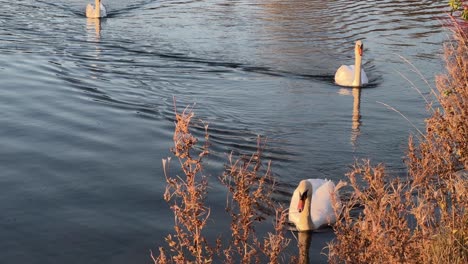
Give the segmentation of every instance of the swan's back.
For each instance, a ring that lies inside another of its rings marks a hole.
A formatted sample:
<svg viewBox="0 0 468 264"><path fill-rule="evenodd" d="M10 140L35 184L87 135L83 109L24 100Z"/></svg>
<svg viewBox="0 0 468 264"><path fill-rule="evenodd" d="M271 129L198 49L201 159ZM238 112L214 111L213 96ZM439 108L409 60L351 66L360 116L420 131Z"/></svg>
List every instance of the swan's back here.
<svg viewBox="0 0 468 264"><path fill-rule="evenodd" d="M335 81L338 85L345 86L350 86L352 83L354 79L354 65L341 65L338 69L335 74Z"/></svg>
<svg viewBox="0 0 468 264"><path fill-rule="evenodd" d="M341 86L353 86L353 82L355 77L355 66L353 65L341 65L338 69L335 74L335 83L336 83ZM362 68L361 70L361 85L367 84L368 83L368 79L366 74L364 70Z"/></svg>
<svg viewBox="0 0 468 264"><path fill-rule="evenodd" d="M88 3L86 7L86 17L91 18L95 17L95 11L93 5Z"/></svg>
<svg viewBox="0 0 468 264"><path fill-rule="evenodd" d="M104 5L100 1L100 12L101 13L97 14L97 11L93 5L88 3L87 7L86 8L86 17L91 18L97 18L106 17L107 15L107 11Z"/></svg>
<svg viewBox="0 0 468 264"><path fill-rule="evenodd" d="M336 217L334 211L333 204L339 197L335 195L335 185L332 181L326 180L321 180L321 182L317 182L317 186L313 185L314 187L312 198L311 209L311 216L314 227L319 228L323 226L331 224L336 222Z"/></svg>

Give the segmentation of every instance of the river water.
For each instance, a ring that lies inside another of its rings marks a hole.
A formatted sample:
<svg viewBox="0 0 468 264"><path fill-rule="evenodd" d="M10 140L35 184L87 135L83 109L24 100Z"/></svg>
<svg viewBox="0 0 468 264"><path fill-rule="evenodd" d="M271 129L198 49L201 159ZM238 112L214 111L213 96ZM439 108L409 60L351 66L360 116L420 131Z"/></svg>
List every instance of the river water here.
<svg viewBox="0 0 468 264"><path fill-rule="evenodd" d="M397 175L405 175L404 157L408 135L422 129L426 115L424 96L429 95L435 75L443 71L442 44L448 34L440 24L447 10L445 1L396 1L234 0L177 1L167 0L123 0L105 1L109 16L99 22L83 17L87 1L69 0L26 0L10 1L0 0L0 186L0 263L149 263L149 251L164 245L164 236L172 231L173 216L162 196L165 188L161 159L169 156L174 125L174 97L179 108L195 103L195 116L208 122L211 139L211 154L206 161L206 173L210 178L209 202L213 226L226 226L224 211L226 192L217 180L230 152L249 153L255 150L257 136L267 137L265 160L271 160L275 178L282 191L276 195L287 207L289 195L302 178L344 179L344 174L356 159L369 158L375 162L384 162L389 170ZM354 64L354 42L359 39L365 43L363 65L371 84L360 90L337 87L332 78L340 64ZM311 252L314 260L326 261L320 250L332 238L331 231L313 234ZM217 231L207 231L211 240L217 236ZM424 79L415 72L409 62L419 70ZM387 104L406 116L389 109Z"/></svg>

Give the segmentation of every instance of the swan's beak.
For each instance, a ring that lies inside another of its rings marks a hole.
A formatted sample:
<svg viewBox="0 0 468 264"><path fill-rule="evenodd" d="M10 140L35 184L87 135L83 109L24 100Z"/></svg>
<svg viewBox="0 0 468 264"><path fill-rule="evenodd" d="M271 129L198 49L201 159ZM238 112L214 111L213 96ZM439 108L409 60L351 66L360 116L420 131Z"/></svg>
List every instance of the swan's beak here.
<svg viewBox="0 0 468 264"><path fill-rule="evenodd" d="M359 50L359 55L362 56L363 54L363 46L360 46L358 52Z"/></svg>
<svg viewBox="0 0 468 264"><path fill-rule="evenodd" d="M303 210L304 206L304 200L300 199L302 200L299 200L298 205L298 211L300 214Z"/></svg>

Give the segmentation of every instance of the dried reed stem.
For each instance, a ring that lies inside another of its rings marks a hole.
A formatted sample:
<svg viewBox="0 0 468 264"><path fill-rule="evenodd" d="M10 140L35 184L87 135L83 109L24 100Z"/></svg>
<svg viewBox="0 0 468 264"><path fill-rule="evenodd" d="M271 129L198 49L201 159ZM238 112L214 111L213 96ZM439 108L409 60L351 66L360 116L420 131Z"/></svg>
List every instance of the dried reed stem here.
<svg viewBox="0 0 468 264"><path fill-rule="evenodd" d="M202 173L202 159L209 153L208 148L208 141L209 137L207 131L208 126L205 124L205 145L198 150L194 148L199 141L189 131L190 123L194 115L191 109L186 108L182 113L175 112L176 117L175 130L173 138L174 144L173 153L178 158L184 177L169 177L168 170L170 162L170 158L163 160L163 166L167 184L164 197L167 202L172 202L171 208L174 213L174 224L175 235L168 235L165 239L174 254L168 259L163 248L160 248L160 255L156 260L153 256L154 263L211 263L213 259L214 249L209 246L202 232L206 225L210 214L210 210L204 203L207 193L208 182L206 178Z"/></svg>
<svg viewBox="0 0 468 264"><path fill-rule="evenodd" d="M278 258L279 254L288 244L290 240L284 240L284 225L286 217L283 209L276 209L270 198L274 188L274 183L271 175L270 162L262 172L261 156L263 148L259 137L257 148L257 152L250 156L242 156L234 160L232 153L229 157L229 162L223 175L220 179L223 184L228 188L229 194L228 203L226 209L231 216L232 220L231 226L232 238L230 245L223 251L226 256L227 262L232 263L236 256L240 258L242 263L260 262L260 252L265 252L269 249L267 255L274 263ZM259 222L265 218L264 210L272 210L277 212L277 220L275 226L275 234L269 233L267 238L264 239L263 246L260 242L255 233L255 223Z"/></svg>

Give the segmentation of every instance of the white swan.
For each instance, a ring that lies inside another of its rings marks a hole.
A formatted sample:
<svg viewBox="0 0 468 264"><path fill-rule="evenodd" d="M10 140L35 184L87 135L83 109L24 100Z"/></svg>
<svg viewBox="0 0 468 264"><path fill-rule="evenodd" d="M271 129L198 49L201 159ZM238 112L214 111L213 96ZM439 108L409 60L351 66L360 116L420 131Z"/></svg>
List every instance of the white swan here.
<svg viewBox="0 0 468 264"><path fill-rule="evenodd" d="M101 2L101 0L95 0L95 4L94 8L93 5L88 3L87 7L86 8L86 17L91 18L97 18L106 17L107 15L106 9L104 5Z"/></svg>
<svg viewBox="0 0 468 264"><path fill-rule="evenodd" d="M340 207L341 201L335 190L335 185L331 180L317 179L308 179L301 181L292 196L289 209L289 221L295 224L298 231L308 231L318 229L327 225L330 225L336 223L336 218L333 206L335 204Z"/></svg>
<svg viewBox="0 0 468 264"><path fill-rule="evenodd" d="M355 48L355 65L341 65L338 69L335 74L335 82L339 85L343 86L358 87L368 83L368 79L365 71L361 68L363 51L364 47L362 42L360 41L356 41Z"/></svg>

